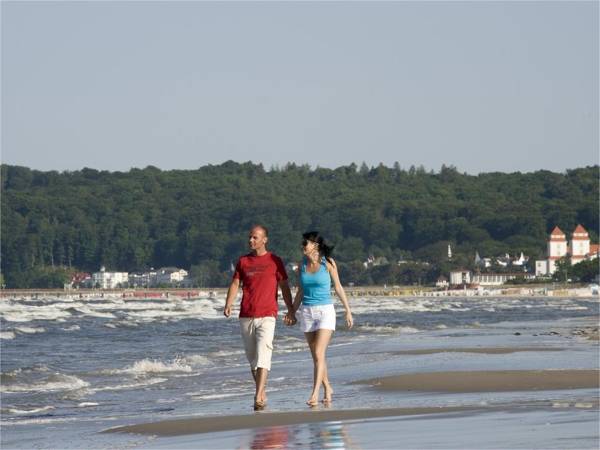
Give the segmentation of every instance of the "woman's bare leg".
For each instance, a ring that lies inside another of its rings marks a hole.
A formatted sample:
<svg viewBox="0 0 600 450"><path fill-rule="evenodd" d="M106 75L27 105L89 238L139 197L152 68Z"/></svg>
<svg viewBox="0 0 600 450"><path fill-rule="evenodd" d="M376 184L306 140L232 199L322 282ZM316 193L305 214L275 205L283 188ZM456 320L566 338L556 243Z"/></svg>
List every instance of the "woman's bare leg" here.
<svg viewBox="0 0 600 450"><path fill-rule="evenodd" d="M332 396L334 392L332 388L328 378L328 373L327 366L325 363L325 368L323 381L322 382L324 389L324 393L323 400L321 400L325 403L328 403L332 401Z"/></svg>
<svg viewBox="0 0 600 450"><path fill-rule="evenodd" d="M311 347L311 342L309 340L309 348L310 346L314 364L313 381L313 389L310 397L307 402L310 406L314 406L318 404L318 397L321 384L329 384L327 377L326 353L327 347L330 341L333 331L331 330L320 329L313 333L304 333L307 334L314 334L314 339L311 339L313 345ZM307 335L307 341L310 339Z"/></svg>

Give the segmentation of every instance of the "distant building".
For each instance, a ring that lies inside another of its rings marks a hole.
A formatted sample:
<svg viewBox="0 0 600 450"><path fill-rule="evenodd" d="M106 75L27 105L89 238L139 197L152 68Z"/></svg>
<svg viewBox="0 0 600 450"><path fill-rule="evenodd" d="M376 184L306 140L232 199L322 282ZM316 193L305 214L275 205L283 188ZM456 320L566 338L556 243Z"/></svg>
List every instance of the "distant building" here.
<svg viewBox="0 0 600 450"><path fill-rule="evenodd" d="M128 283L128 272L107 272L105 267L101 267L100 271L92 274L92 287L98 287L102 289L112 289L126 286Z"/></svg>
<svg viewBox="0 0 600 450"><path fill-rule="evenodd" d="M471 284L471 271L462 269L460 270L450 271L450 285L454 286L461 285Z"/></svg>
<svg viewBox="0 0 600 450"><path fill-rule="evenodd" d="M524 276L525 279L532 279L535 277L530 274L525 275L525 277L523 273L480 273L474 275L472 280L473 284L477 284L481 286L494 286L501 285L505 283L510 280Z"/></svg>
<svg viewBox="0 0 600 450"><path fill-rule="evenodd" d="M156 274L156 280L154 284L158 285L169 284L175 284L183 282L188 275L188 271L174 267L165 267L158 270Z"/></svg>
<svg viewBox="0 0 600 450"><path fill-rule="evenodd" d="M92 284L92 276L90 273L82 272L77 272L72 275L70 282L67 287L69 288L90 287Z"/></svg>
<svg viewBox="0 0 600 450"><path fill-rule="evenodd" d="M562 258L566 258L572 264L576 264L582 261L597 258L599 255L599 246L596 244L590 244L589 234L580 223L572 233L571 240L567 241L565 233L557 226L551 231L547 246L547 260L536 260L536 276L551 276L556 270L556 262Z"/></svg>
<svg viewBox="0 0 600 450"><path fill-rule="evenodd" d="M367 258L368 259L362 263L365 268L379 266L383 265L387 265L390 263L389 262L387 258L382 256L380 257L375 257L371 255Z"/></svg>
<svg viewBox="0 0 600 450"><path fill-rule="evenodd" d="M512 261L512 265L515 266L519 266L524 267L528 262L529 261L529 257L525 257L523 253L524 252L521 252L519 257L518 257Z"/></svg>
<svg viewBox="0 0 600 450"><path fill-rule="evenodd" d="M483 266L483 260L480 256L477 250L475 253L474 264L477 266Z"/></svg>
<svg viewBox="0 0 600 450"><path fill-rule="evenodd" d="M570 242L569 249L571 264L575 264L580 262L586 259L590 253L590 241L588 232L579 224L573 232Z"/></svg>
<svg viewBox="0 0 600 450"><path fill-rule="evenodd" d="M148 272L141 272L133 273L129 274L129 283L130 287L146 287L146 288L154 286L156 284L156 280L157 272L153 269Z"/></svg>
<svg viewBox="0 0 600 450"><path fill-rule="evenodd" d="M496 259L496 263L501 266L504 267L508 267L512 262L512 260L509 254L507 252L504 256L498 257Z"/></svg>
<svg viewBox="0 0 600 450"><path fill-rule="evenodd" d="M503 267L516 266L521 267L526 271L526 266L529 260L529 257L525 256L522 251L518 257L513 258L507 253L503 256L495 258L496 264ZM492 258L481 258L478 252L476 250L474 261L475 267L488 268L492 266Z"/></svg>
<svg viewBox="0 0 600 450"><path fill-rule="evenodd" d="M449 286L448 279L443 276L441 276L437 279L436 283L436 287L440 288L444 288Z"/></svg>

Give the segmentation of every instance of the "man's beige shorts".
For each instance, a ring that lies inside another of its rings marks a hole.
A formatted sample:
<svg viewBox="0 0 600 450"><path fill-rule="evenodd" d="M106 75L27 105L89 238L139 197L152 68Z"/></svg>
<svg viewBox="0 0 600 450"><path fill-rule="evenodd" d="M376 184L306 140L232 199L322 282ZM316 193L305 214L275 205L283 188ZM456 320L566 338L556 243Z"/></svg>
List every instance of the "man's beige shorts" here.
<svg viewBox="0 0 600 450"><path fill-rule="evenodd" d="M270 370L276 319L273 317L249 318L244 317L240 319L241 332L244 343L245 351L248 360L253 371L259 368L263 368Z"/></svg>

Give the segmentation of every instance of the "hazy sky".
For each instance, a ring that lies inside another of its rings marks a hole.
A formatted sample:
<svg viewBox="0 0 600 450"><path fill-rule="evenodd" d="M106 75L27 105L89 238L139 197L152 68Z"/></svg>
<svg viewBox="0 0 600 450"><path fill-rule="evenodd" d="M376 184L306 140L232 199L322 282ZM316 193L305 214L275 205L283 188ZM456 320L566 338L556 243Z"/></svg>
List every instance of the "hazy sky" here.
<svg viewBox="0 0 600 450"><path fill-rule="evenodd" d="M262 162L266 167L293 162L332 168L350 163L420 165L436 170L449 163L466 172L556 170L599 163L599 2L341 2L313 3L265 2L2 2L2 162L40 169L73 170L85 167L116 170L153 165L163 169L188 169L229 160Z"/></svg>

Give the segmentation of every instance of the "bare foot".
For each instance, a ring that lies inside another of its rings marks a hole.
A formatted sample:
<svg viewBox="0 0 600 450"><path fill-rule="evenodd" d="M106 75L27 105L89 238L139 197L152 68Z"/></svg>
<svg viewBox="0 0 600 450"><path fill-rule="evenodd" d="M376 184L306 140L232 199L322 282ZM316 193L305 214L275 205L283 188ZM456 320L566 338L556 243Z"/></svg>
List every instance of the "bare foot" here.
<svg viewBox="0 0 600 450"><path fill-rule="evenodd" d="M256 411L264 409L266 405L266 396L262 396L262 398L259 398L255 397L254 402L254 410Z"/></svg>
<svg viewBox="0 0 600 450"><path fill-rule="evenodd" d="M330 403L332 400L332 396L334 392L330 384L326 383L328 384L324 384L324 396L322 402L325 403Z"/></svg>
<svg viewBox="0 0 600 450"><path fill-rule="evenodd" d="M318 406L318 397L313 395L314 396L311 396L307 402L306 402L308 406L315 407L313 406Z"/></svg>

